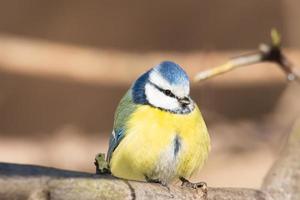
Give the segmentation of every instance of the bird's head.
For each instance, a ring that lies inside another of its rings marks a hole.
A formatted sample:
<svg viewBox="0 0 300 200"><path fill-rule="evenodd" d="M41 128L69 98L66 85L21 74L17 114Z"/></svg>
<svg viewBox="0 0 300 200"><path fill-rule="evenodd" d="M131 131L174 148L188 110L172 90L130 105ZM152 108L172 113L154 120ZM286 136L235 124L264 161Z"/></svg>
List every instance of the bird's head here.
<svg viewBox="0 0 300 200"><path fill-rule="evenodd" d="M191 112L194 108L194 104L192 100L189 95L190 90L189 79L185 71L177 64L173 62L168 61L164 61L155 67L145 73L136 80L132 87L132 93L133 101L138 104L147 104L154 107L167 111L178 114L186 114Z"/></svg>

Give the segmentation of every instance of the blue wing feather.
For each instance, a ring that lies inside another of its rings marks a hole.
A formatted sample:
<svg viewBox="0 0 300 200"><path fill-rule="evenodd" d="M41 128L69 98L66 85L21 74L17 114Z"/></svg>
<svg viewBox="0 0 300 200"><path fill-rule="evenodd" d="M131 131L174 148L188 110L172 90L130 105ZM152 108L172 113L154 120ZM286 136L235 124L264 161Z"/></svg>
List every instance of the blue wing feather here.
<svg viewBox="0 0 300 200"><path fill-rule="evenodd" d="M107 153L107 161L109 162L111 158L113 152L120 142L124 137L125 136L124 131L124 129L117 129L119 130L114 130L111 136L110 136L108 152Z"/></svg>

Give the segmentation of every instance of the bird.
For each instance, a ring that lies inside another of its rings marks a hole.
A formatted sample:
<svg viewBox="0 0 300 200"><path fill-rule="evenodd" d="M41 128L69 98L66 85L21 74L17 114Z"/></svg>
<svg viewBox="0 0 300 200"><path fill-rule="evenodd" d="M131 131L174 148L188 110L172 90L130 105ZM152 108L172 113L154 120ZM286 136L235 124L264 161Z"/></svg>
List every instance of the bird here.
<svg viewBox="0 0 300 200"><path fill-rule="evenodd" d="M112 134L110 137L106 161L107 161L112 175L119 178L130 180L153 182L166 186L175 180L181 180L182 184L191 185L191 187L199 187L193 183L189 182L189 178L202 167L207 159L210 148L210 138L206 125L199 108L190 96L190 82L187 74L182 67L171 61L163 61L140 76L131 86L119 103L115 114Z"/></svg>

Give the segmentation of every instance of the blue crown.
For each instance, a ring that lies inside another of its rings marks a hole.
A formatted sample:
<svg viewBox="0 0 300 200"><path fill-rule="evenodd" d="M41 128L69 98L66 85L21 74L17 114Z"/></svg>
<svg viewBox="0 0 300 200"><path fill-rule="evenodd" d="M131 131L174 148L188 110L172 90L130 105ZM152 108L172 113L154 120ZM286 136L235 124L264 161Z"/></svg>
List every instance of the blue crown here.
<svg viewBox="0 0 300 200"><path fill-rule="evenodd" d="M156 70L172 85L188 85L189 83L189 79L185 71L177 64L173 62L169 61L164 61L155 67L154 70Z"/></svg>

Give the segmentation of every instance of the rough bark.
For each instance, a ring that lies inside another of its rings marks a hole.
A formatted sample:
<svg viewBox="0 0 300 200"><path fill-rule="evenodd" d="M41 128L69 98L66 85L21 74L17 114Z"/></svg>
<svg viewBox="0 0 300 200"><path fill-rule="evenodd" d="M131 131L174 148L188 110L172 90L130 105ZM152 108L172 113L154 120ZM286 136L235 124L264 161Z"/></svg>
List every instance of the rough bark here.
<svg viewBox="0 0 300 200"><path fill-rule="evenodd" d="M0 199L31 199L40 200L97 199L179 199L212 199L225 200L229 199L244 200L275 200L288 199L293 200L300 199L300 164L299 160L300 148L300 120L298 120L290 136L282 155L271 169L265 180L261 190L237 188L208 188L208 197L202 189L194 190L175 185L170 187L170 190L158 184L153 184L141 182L123 180L112 177L108 175L97 175L88 173L64 170L46 167L4 163L0 163Z"/></svg>

